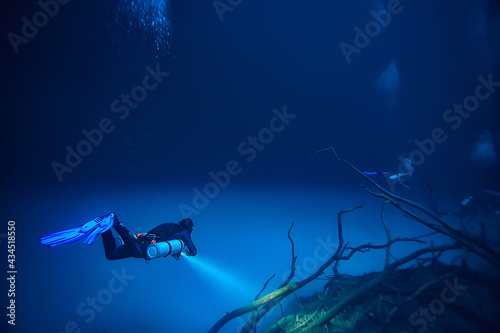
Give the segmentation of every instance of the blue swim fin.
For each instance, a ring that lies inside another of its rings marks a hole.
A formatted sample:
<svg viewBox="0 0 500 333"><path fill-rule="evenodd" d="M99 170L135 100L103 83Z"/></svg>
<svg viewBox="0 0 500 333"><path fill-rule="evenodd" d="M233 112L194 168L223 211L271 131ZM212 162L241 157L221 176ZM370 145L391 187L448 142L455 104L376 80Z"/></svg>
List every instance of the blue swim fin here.
<svg viewBox="0 0 500 333"><path fill-rule="evenodd" d="M91 232L88 234L88 238L84 241L84 243L89 245L93 243L96 237L100 234L110 229L113 225L115 218L115 213L111 213L102 218L102 219L99 223L96 228L93 228Z"/></svg>
<svg viewBox="0 0 500 333"><path fill-rule="evenodd" d="M100 234L110 229L113 225L115 217L115 213L111 213L105 216L96 218L86 223L79 227L65 230L40 237L41 244L52 247L65 244L79 240L86 237L85 244L92 244L96 237Z"/></svg>

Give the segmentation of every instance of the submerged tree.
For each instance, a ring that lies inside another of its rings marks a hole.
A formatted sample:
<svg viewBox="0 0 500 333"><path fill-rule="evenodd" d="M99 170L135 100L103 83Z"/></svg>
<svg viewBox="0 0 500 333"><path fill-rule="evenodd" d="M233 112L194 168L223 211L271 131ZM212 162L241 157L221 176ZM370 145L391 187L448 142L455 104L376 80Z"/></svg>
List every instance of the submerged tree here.
<svg viewBox="0 0 500 333"><path fill-rule="evenodd" d="M500 255L488 246L485 241L472 237L464 231L455 228L440 217L437 213L427 209L415 202L396 195L382 187L349 162L340 158L334 148L330 146L317 152L332 151L337 161L343 163L366 179L378 192L363 187L370 195L382 199L381 220L387 239L387 243L375 245L370 243L352 247L344 243L342 231L342 218L343 214L362 208L361 205L345 210L339 211L337 217L338 239L338 246L334 254L314 273L305 279L296 282L290 283L294 276L296 259L293 241L290 234L294 224L289 228L288 235L291 245L292 258L290 275L275 291L260 297L269 282L274 276L267 280L253 302L229 312L218 321L208 332L213 333L217 332L229 321L250 312L252 313L251 317L242 329L241 333L255 332L257 324L271 309L282 301L288 296L322 275L326 269L332 265L334 274L331 278L331 283L336 284L340 277L337 267L341 260L349 260L357 253L361 253L374 249L382 249L386 252L384 269L380 272L372 275L358 287L339 297L334 298L335 302L332 306L325 305L325 298L330 296L327 289L319 298L317 307L311 315L299 317L295 315L284 316L272 325L264 332L293 332L297 331L314 332L328 332L328 327L333 326L332 322L364 295L369 294L374 288L387 282L390 276L396 274L402 265L416 261L421 268L426 262L430 265L435 265L442 254L450 250L462 250L462 266L446 270L439 276L422 283L416 288L398 304L392 302L392 309L385 312L385 318L379 318L381 314L380 308L384 299L383 295L379 294L377 317L368 309L362 310L358 317L373 317L380 331L384 331L404 304L413 300L437 283L454 275L462 268L466 266L467 253L473 253L487 261L495 268L500 268ZM433 230L430 234L407 238L397 237L393 238L384 218L385 209L387 205L392 205L407 217ZM391 260L391 246L397 242L415 242L426 244L422 238L435 234L441 234L447 236L451 242L444 245L434 246L431 240L430 245L417 250L402 258ZM431 254L431 258L421 259L425 254ZM423 213L424 217L420 217L417 212ZM394 288L389 283L389 288Z"/></svg>

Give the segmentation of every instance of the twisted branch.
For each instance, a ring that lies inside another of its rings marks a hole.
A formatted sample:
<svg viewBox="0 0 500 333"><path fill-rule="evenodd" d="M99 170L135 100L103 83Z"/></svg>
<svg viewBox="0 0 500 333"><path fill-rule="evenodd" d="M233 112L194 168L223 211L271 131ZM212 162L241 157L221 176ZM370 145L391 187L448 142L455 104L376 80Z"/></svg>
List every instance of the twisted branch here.
<svg viewBox="0 0 500 333"><path fill-rule="evenodd" d="M363 207L359 205L353 208L339 211L337 221L338 219L338 232L339 244L337 249L330 259L322 265L315 273L303 280L284 286L277 290L253 302L232 311L223 316L208 332L213 333L217 332L228 322L233 319L260 307L269 304L269 305L259 311L256 319L260 319L266 313L275 305L293 292L303 287L314 280L324 272L324 270L334 262L338 256L343 246L342 224L342 220L341 218L343 214Z"/></svg>
<svg viewBox="0 0 500 333"><path fill-rule="evenodd" d="M313 324L307 327L306 332L313 332L315 329L326 325L346 307L358 298L363 295L382 282L390 271L404 264L413 260L426 253L443 251L461 248L456 244L450 244L433 247L430 247L418 250L405 257L402 258L388 265L373 279L367 282L343 299L333 307L326 311L323 315L313 322Z"/></svg>
<svg viewBox="0 0 500 333"><path fill-rule="evenodd" d="M351 163L339 157L335 149L330 144L329 147L316 152L313 156L321 152L331 150L338 161L347 165L383 193L375 193L364 187L371 195L386 200L409 217L422 224L459 242L463 246L489 262L496 267L500 267L500 255L491 249L488 245L473 238L460 230L453 227L443 220L435 213L425 208L417 203L402 197L398 196L387 190L374 181ZM399 202L406 204L411 207L415 208L426 215L430 217L440 225L435 225L427 222L399 204Z"/></svg>

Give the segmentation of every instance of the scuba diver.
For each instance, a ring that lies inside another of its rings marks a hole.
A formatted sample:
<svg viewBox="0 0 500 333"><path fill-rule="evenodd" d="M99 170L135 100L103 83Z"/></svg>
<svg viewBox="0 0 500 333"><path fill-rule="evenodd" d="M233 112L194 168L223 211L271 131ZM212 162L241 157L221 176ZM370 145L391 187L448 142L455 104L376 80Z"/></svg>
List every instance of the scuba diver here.
<svg viewBox="0 0 500 333"><path fill-rule="evenodd" d="M98 235L102 234L103 243L105 251L106 258L110 260L115 260L133 257L146 259L147 262L157 258L171 256L178 260L183 252L189 256L196 256L197 250L191 238L191 234L194 226L191 219L186 218L177 223L164 223L157 226L145 234L138 233L137 235L132 234L118 219L116 214L112 212L106 215L94 219L78 227L47 235L40 238L40 242L44 245L52 247L69 243L87 237L84 244L92 244ZM120 237L115 238L111 230L112 226Z"/></svg>
<svg viewBox="0 0 500 333"><path fill-rule="evenodd" d="M416 188L418 187L413 183L412 178L415 168L410 158L408 157L404 158L401 154L398 158L399 158L401 162L398 168L398 173L396 174L389 172L369 172L363 171L364 174L369 175L374 175L378 177L378 181L381 185L382 181L384 179L393 191L394 185L398 183L407 188L409 188L409 186L403 183L407 180Z"/></svg>
<svg viewBox="0 0 500 333"><path fill-rule="evenodd" d="M486 231L487 227L491 227L492 224L498 227L497 221L500 214L500 192L483 189L475 194L477 195L471 195L464 199L460 203L460 212L453 214L460 218L460 222L463 230L468 232L468 233L480 235L481 239L484 239L486 235Z"/></svg>

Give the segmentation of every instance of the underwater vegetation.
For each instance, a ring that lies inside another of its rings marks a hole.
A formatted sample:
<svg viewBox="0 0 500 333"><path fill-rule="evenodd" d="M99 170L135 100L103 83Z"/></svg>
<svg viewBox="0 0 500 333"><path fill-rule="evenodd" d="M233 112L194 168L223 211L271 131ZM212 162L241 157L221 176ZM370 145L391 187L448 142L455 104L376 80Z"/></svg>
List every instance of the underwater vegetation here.
<svg viewBox="0 0 500 333"><path fill-rule="evenodd" d="M428 331L437 332L494 332L498 324L495 314L499 312L497 301L500 297L500 289L494 287L497 280L473 271L464 267L444 265L437 260L414 263L412 267L396 270L387 275L382 283L360 296L326 325L330 332L420 332ZM292 313L284 317L266 330L266 332L293 332L300 331L325 314L333 307L365 284L376 278L377 272L361 276L339 275L330 277L331 281L326 284L323 291L308 297L299 297L288 310Z"/></svg>
<svg viewBox="0 0 500 333"><path fill-rule="evenodd" d="M293 332L422 332L428 330L434 332L465 331L470 332L496 332L500 321L497 315L500 311L500 289L495 278L471 269L468 264L469 256L476 256L486 261L495 269L500 268L500 254L490 246L485 239L455 227L439 214L417 203L388 191L349 162L340 158L334 148L330 147L317 152L331 151L338 162L343 163L367 180L376 190L362 186L371 195L382 200L380 219L388 240L382 244L368 243L354 246L343 238L343 215L361 209L362 205L339 211L337 217L338 247L329 259L307 278L292 283L296 269L295 246L291 235L293 223L288 232L292 255L290 275L276 290L261 296L274 276L267 280L253 302L229 312L213 325L209 332L214 333L222 329L224 325L233 319L251 312L251 316L240 332L255 332L259 323L274 306L281 305L281 318L263 329L264 333ZM350 260L371 250L385 250L384 268L379 272L355 276L340 274L338 268L340 262ZM390 205L402 212L404 216L430 229L430 233L408 237L393 235L385 220L385 208ZM285 310L280 303L296 291L322 276L331 265L333 271L322 291L312 296L299 298ZM394 257L391 251L393 244L407 242L422 244L420 248L399 258ZM455 264L455 258L449 265L440 261L441 256L449 251L459 252L459 264ZM433 241L424 239L432 235L445 235L449 242L436 246Z"/></svg>

